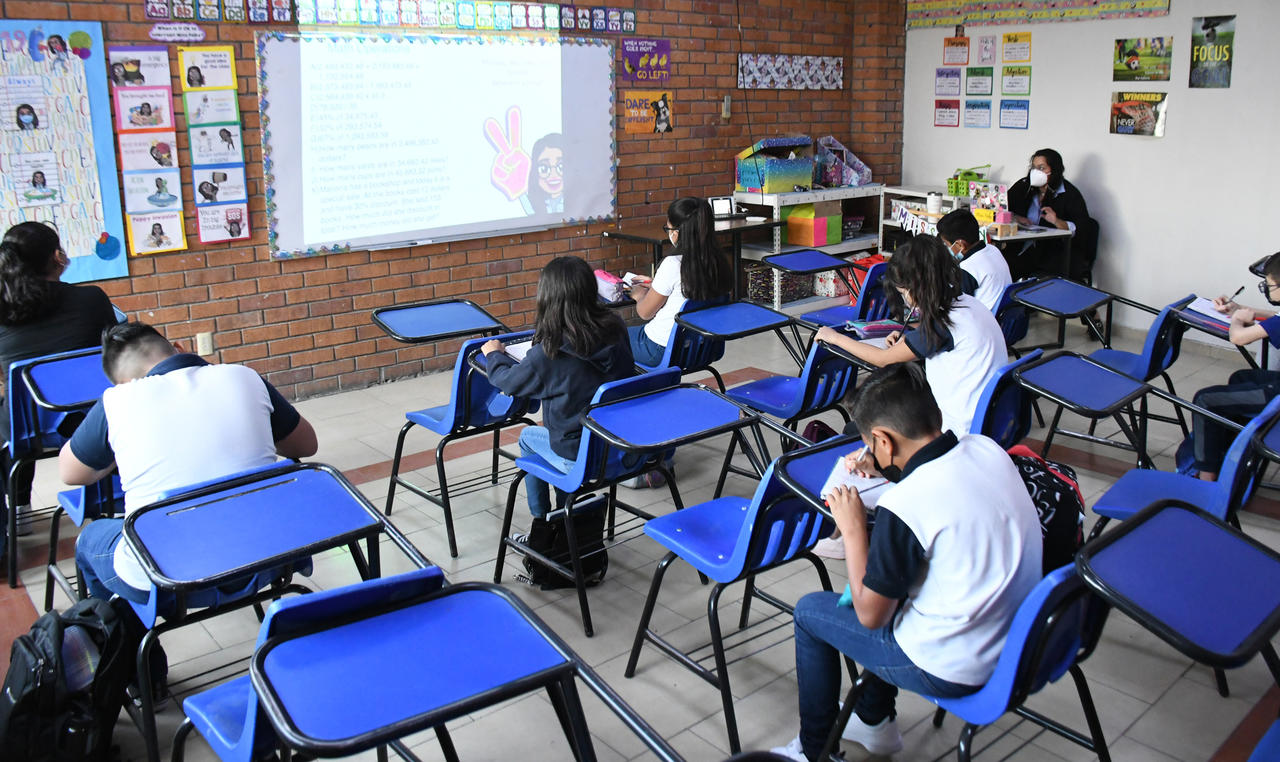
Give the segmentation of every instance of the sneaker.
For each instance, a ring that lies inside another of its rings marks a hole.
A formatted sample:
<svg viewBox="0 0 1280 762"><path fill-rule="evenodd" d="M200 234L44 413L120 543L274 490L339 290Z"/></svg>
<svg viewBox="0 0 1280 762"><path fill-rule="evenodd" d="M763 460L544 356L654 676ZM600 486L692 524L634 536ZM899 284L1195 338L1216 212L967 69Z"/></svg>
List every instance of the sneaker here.
<svg viewBox="0 0 1280 762"><path fill-rule="evenodd" d="M813 554L823 558L842 560L845 558L845 551L842 538L825 538L817 542L812 550Z"/></svg>
<svg viewBox="0 0 1280 762"><path fill-rule="evenodd" d="M862 721L855 711L851 716L841 736L845 740L860 744L871 754L884 756L891 755L902 750L903 741L895 719L887 716L876 725L869 725Z"/></svg>
<svg viewBox="0 0 1280 762"><path fill-rule="evenodd" d="M665 477L660 471L651 471L619 483L621 486L632 489L644 489L662 487L667 483Z"/></svg>
<svg viewBox="0 0 1280 762"><path fill-rule="evenodd" d="M32 510L30 505L18 505L16 518L17 532L17 536L28 536L32 534L34 521L30 515Z"/></svg>
<svg viewBox="0 0 1280 762"><path fill-rule="evenodd" d="M800 737L797 735L790 743L783 747L775 747L769 750L772 754L798 762L809 762L803 751ZM831 762L844 762L842 755L838 753L834 753L830 757Z"/></svg>

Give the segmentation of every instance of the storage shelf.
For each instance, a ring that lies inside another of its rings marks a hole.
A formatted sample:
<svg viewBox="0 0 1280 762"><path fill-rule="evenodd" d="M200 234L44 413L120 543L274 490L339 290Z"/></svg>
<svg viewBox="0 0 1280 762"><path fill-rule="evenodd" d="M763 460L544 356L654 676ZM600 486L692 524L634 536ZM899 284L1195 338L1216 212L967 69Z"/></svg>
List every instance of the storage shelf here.
<svg viewBox="0 0 1280 762"><path fill-rule="evenodd" d="M801 245L782 245L776 253L773 246L763 243L743 243L742 248L742 256L743 260L760 261L763 257L778 253L788 253L797 251L815 249L834 256L838 256L875 248L878 242L878 234L866 233L838 243L814 247Z"/></svg>

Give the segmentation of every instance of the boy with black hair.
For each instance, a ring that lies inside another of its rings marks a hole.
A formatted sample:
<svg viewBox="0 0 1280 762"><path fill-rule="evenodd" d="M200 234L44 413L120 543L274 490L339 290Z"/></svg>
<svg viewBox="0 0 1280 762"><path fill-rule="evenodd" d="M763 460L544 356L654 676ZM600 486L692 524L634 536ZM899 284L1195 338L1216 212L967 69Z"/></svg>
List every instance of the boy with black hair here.
<svg viewBox="0 0 1280 762"><path fill-rule="evenodd" d="M983 241L977 220L969 209L955 209L944 216L937 222L937 235L947 249L959 262L959 267L973 277L977 284L974 296L994 313L1006 288L1012 281L1008 264L999 250Z"/></svg>
<svg viewBox="0 0 1280 762"><path fill-rule="evenodd" d="M865 447L845 457L851 472L878 473L895 484L880 496L873 530L868 538L866 509L856 490L838 488L826 497L843 539L848 577L847 605L835 593L815 592L799 600L794 615L801 732L788 746L772 750L792 759L815 762L837 716L842 653L854 660L866 674L866 684L843 736L875 754L892 754L903 747L893 708L898 687L934 696L955 697L975 692L991 677L1016 610L1041 577L1041 531L1035 508L1011 459L996 443L983 436L942 433L941 415L922 370L910 362L877 369L852 398L852 416L862 433Z"/></svg>

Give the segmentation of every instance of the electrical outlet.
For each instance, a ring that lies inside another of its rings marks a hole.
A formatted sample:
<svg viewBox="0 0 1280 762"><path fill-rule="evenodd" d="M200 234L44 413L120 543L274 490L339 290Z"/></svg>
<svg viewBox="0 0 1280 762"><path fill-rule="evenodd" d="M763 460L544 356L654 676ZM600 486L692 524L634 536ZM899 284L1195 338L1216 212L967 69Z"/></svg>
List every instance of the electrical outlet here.
<svg viewBox="0 0 1280 762"><path fill-rule="evenodd" d="M196 341L197 355L206 356L212 355L214 351L213 346L212 332L203 332L196 335Z"/></svg>

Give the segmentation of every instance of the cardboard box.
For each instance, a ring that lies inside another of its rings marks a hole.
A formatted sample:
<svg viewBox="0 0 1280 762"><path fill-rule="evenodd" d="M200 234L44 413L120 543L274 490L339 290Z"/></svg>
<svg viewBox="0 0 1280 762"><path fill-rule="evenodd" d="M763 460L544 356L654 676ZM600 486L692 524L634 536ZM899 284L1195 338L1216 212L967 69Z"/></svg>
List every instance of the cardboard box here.
<svg viewBox="0 0 1280 762"><path fill-rule="evenodd" d="M798 185L808 190L812 181L813 164L812 141L806 136L766 138L737 154L735 175L736 181L735 190L763 193L782 193L793 192Z"/></svg>
<svg viewBox="0 0 1280 762"><path fill-rule="evenodd" d="M783 216L787 223L784 232L784 243L789 245L820 246L838 243L843 239L842 221L839 202L822 202L815 204L806 204L783 208ZM832 203L835 211L832 213Z"/></svg>

